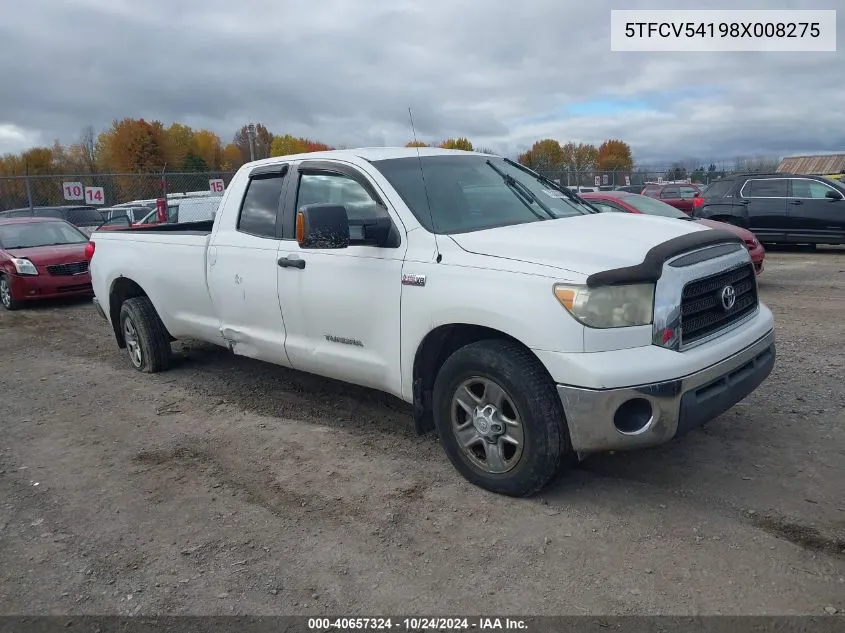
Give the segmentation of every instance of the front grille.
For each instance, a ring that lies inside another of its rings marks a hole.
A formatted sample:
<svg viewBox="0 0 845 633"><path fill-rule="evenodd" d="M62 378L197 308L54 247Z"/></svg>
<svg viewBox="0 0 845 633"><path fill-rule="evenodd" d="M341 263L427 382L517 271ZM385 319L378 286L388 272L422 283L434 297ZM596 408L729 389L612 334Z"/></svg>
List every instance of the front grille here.
<svg viewBox="0 0 845 633"><path fill-rule="evenodd" d="M65 264L47 266L47 270L50 275L57 276L70 276L87 272L88 270L88 262L84 261L82 262L76 262Z"/></svg>
<svg viewBox="0 0 845 633"><path fill-rule="evenodd" d="M680 329L681 329L681 345L687 345L718 332L751 313L757 308L758 300L754 267L750 263L726 272L719 273L687 283L682 291ZM724 308L723 295L728 287L734 290L735 302L729 309Z"/></svg>

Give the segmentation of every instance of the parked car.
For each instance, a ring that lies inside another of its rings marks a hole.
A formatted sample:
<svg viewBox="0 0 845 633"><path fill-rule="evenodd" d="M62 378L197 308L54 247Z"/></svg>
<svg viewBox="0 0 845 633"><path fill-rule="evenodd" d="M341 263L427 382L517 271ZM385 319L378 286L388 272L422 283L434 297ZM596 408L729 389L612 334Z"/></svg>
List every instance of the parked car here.
<svg viewBox="0 0 845 633"><path fill-rule="evenodd" d="M148 214L151 209L147 206L137 205L139 206L116 206L99 209L105 224L114 221L118 218L123 217L127 218L129 224L138 223L142 218Z"/></svg>
<svg viewBox="0 0 845 633"><path fill-rule="evenodd" d="M66 205L64 206L46 206L30 208L21 208L0 212L0 219L23 217L55 218L63 220L75 226L88 235L103 224L102 216L96 207L83 205Z"/></svg>
<svg viewBox="0 0 845 633"><path fill-rule="evenodd" d="M621 191L631 193L640 194L645 186L642 185L623 185L615 187L614 191Z"/></svg>
<svg viewBox="0 0 845 633"><path fill-rule="evenodd" d="M0 219L0 303L6 310L15 310L21 307L26 301L93 294L86 251L89 237L69 223L61 219L28 217Z"/></svg>
<svg viewBox="0 0 845 633"><path fill-rule="evenodd" d="M436 148L371 148L282 156L249 163L237 171L214 221L94 233L89 250L97 309L136 370L157 373L172 365L172 339L198 339L227 348L237 354L387 392L412 403L417 432L436 430L453 466L472 483L502 494L521 496L535 493L585 454L663 444L725 411L751 393L770 374L775 362L773 314L758 298L753 265L740 237L669 218L602 213L564 188L510 159Z"/></svg>
<svg viewBox="0 0 845 633"><path fill-rule="evenodd" d="M703 197L703 206L694 210L692 217L722 221L749 229L764 243L803 244L845 244L845 183L818 176L777 173L737 175L712 182Z"/></svg>
<svg viewBox="0 0 845 633"><path fill-rule="evenodd" d="M615 212L626 212L653 215L697 222L710 228L725 230L736 235L742 239L748 250L758 276L764 269L765 249L752 232L737 226L712 220L701 219L695 220L683 212L661 201L646 196L617 191L611 192L585 193L582 197L602 211Z"/></svg>
<svg viewBox="0 0 845 633"><path fill-rule="evenodd" d="M696 185L692 184L663 184L647 183L641 192L642 195L661 200L661 201L689 214L695 209L701 206L703 202L700 188Z"/></svg>

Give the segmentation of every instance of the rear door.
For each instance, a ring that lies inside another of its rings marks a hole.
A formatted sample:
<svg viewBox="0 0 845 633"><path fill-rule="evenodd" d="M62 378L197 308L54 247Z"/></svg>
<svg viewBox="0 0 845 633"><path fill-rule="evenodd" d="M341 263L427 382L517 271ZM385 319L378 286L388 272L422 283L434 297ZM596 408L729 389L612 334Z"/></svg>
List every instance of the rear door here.
<svg viewBox="0 0 845 633"><path fill-rule="evenodd" d="M209 245L207 260L207 280L210 296L220 323L221 332L235 353L289 367L284 345L286 333L277 290L277 252L281 243L282 225L280 218L281 203L287 182L288 163L258 166L251 171L248 178L238 183L229 193L227 204L233 207L232 212L223 214Z"/></svg>
<svg viewBox="0 0 845 633"><path fill-rule="evenodd" d="M659 198L661 201L674 207L680 209L683 202L681 198L680 189L679 185L667 185L660 191Z"/></svg>
<svg viewBox="0 0 845 633"><path fill-rule="evenodd" d="M738 201L746 207L748 222L748 228L757 236L760 241L779 242L786 240L787 222L788 224L787 211L788 185L787 178L756 178L748 179L742 186L738 194Z"/></svg>
<svg viewBox="0 0 845 633"><path fill-rule="evenodd" d="M845 202L842 198L834 199L826 197L831 191L842 196L842 192L827 184L817 180L808 178L790 178L789 183L789 197L787 207L787 239L792 242L826 243L845 244Z"/></svg>
<svg viewBox="0 0 845 633"><path fill-rule="evenodd" d="M691 185L679 185L679 199L676 208L688 214L691 214L696 200L700 198L700 191L695 187Z"/></svg>

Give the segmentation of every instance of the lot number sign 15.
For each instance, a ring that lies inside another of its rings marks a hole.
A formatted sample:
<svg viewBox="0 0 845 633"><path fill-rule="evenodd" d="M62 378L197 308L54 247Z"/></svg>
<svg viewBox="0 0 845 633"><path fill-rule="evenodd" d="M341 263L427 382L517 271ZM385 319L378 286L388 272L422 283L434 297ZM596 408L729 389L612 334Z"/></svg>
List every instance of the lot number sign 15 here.
<svg viewBox="0 0 845 633"><path fill-rule="evenodd" d="M225 183L223 179L210 179L209 182L209 187L211 192L219 194L223 193L225 189Z"/></svg>
<svg viewBox="0 0 845 633"><path fill-rule="evenodd" d="M85 201L85 203L95 205L104 203L104 187L86 187L78 182L64 182L62 186L63 190L63 196L66 201Z"/></svg>

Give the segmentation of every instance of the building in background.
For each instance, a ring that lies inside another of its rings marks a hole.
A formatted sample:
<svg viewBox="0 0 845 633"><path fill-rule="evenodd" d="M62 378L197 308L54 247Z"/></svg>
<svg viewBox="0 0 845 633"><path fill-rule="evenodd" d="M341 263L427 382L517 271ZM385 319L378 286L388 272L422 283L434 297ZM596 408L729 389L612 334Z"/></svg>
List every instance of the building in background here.
<svg viewBox="0 0 845 633"><path fill-rule="evenodd" d="M845 181L845 153L837 154L793 156L783 158L777 168L777 172L810 175L817 175Z"/></svg>

